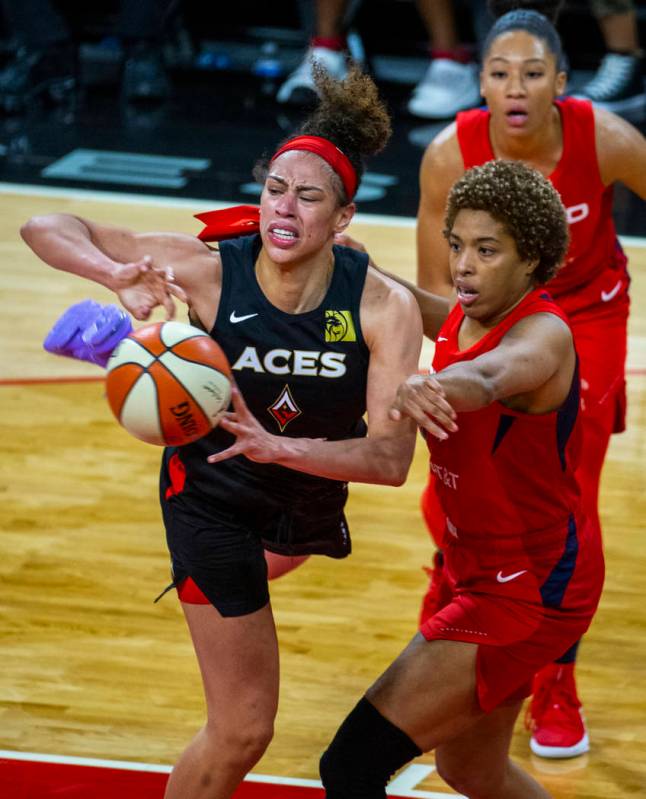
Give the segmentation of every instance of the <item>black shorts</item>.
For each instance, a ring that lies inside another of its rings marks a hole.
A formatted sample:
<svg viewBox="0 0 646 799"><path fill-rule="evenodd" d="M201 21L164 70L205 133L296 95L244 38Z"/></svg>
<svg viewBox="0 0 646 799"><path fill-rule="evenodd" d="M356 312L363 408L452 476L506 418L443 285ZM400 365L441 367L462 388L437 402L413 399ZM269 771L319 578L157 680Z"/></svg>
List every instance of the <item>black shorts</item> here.
<svg viewBox="0 0 646 799"><path fill-rule="evenodd" d="M174 585L178 585L190 576L203 593L224 617L248 615L265 606L269 600L267 569L262 542L259 536L242 524L229 512L211 509L207 520L201 513L195 513L184 499L173 497L161 501L168 547L170 552Z"/></svg>
<svg viewBox="0 0 646 799"><path fill-rule="evenodd" d="M268 603L269 597L265 549L284 555L322 554L339 559L351 553L351 542L343 509L348 489L342 484L333 484L329 490L288 506L256 501L237 506L192 492L189 486L172 481L163 462L160 479L160 499L175 586L190 576L201 591L223 616L241 616L255 612Z"/></svg>

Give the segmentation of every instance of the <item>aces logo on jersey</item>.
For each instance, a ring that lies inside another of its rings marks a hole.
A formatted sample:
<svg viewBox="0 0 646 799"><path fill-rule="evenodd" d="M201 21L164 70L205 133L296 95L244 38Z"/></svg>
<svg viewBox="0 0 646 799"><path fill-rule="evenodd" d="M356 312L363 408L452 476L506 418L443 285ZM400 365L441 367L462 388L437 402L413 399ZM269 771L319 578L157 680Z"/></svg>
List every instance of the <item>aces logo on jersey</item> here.
<svg viewBox="0 0 646 799"><path fill-rule="evenodd" d="M280 431L283 432L288 424L296 418L301 415L302 411L297 406L292 396L288 385L286 384L278 397L271 406L267 409L279 425Z"/></svg>

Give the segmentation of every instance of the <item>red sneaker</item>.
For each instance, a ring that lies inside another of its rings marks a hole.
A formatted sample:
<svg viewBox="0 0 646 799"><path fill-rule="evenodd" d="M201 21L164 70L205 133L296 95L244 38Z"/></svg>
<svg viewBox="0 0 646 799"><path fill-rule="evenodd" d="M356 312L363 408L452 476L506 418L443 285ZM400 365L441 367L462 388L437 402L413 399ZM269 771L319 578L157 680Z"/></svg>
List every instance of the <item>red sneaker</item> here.
<svg viewBox="0 0 646 799"><path fill-rule="evenodd" d="M536 674L534 678L532 700L526 714L526 725L532 732L530 743L531 752L545 758L569 758L578 756L589 751L589 740L581 709L581 703L577 695L574 674L574 663L563 664L551 663Z"/></svg>
<svg viewBox="0 0 646 799"><path fill-rule="evenodd" d="M439 551L435 551L433 558L433 567L422 567L429 577L429 584L426 593L423 598L420 610L419 621L420 626L451 601L452 597L452 591L444 573L443 564L443 554Z"/></svg>

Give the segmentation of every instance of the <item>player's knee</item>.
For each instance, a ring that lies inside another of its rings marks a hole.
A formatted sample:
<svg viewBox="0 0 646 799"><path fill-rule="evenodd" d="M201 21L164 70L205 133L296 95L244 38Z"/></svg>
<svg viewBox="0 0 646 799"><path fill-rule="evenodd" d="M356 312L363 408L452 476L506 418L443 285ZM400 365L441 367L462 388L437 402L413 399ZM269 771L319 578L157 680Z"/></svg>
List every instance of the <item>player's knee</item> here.
<svg viewBox="0 0 646 799"><path fill-rule="evenodd" d="M258 718L242 722L242 720L232 725L227 725L225 742L222 741L222 737L219 730L211 737L212 747L217 754L218 761L228 760L231 766L241 767L247 770L253 767L264 754L273 737L274 730L273 719Z"/></svg>
<svg viewBox="0 0 646 799"><path fill-rule="evenodd" d="M273 737L274 729L273 722L258 722L237 731L234 737L237 743L237 747L241 753L244 761L250 768L262 757L270 743Z"/></svg>
<svg viewBox="0 0 646 799"><path fill-rule="evenodd" d="M482 763L473 764L463 757L456 758L443 756L440 751L436 751L435 758L437 773L444 782L455 791L471 799L495 799L500 793L501 781L503 777L499 770L494 767L483 768Z"/></svg>

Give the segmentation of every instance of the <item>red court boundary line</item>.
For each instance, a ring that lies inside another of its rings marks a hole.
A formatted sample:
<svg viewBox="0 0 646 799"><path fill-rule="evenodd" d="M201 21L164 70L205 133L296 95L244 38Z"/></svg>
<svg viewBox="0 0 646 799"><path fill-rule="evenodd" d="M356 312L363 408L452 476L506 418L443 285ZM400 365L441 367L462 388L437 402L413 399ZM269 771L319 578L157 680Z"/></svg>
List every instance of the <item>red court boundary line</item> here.
<svg viewBox="0 0 646 799"><path fill-rule="evenodd" d="M14 799L58 799L64 795L67 799L124 799L162 799L171 766L125 761L117 761L4 750L0 752L0 796L10 796ZM319 780L262 775L252 773L247 775L235 792L233 799L324 799L324 790ZM446 792L416 790L408 785L395 785L400 775L386 792L391 799L448 799ZM411 766L412 782L416 784L431 768ZM455 799L466 799L457 795Z"/></svg>
<svg viewBox="0 0 646 799"><path fill-rule="evenodd" d="M87 383L102 382L106 379L104 374L99 376L73 376L51 377L19 378L0 378L0 387L7 386L23 386L36 385ZM642 376L646 376L646 367L642 368L634 368L626 370L626 376L631 377ZM427 370L419 370L420 374L426 373Z"/></svg>

